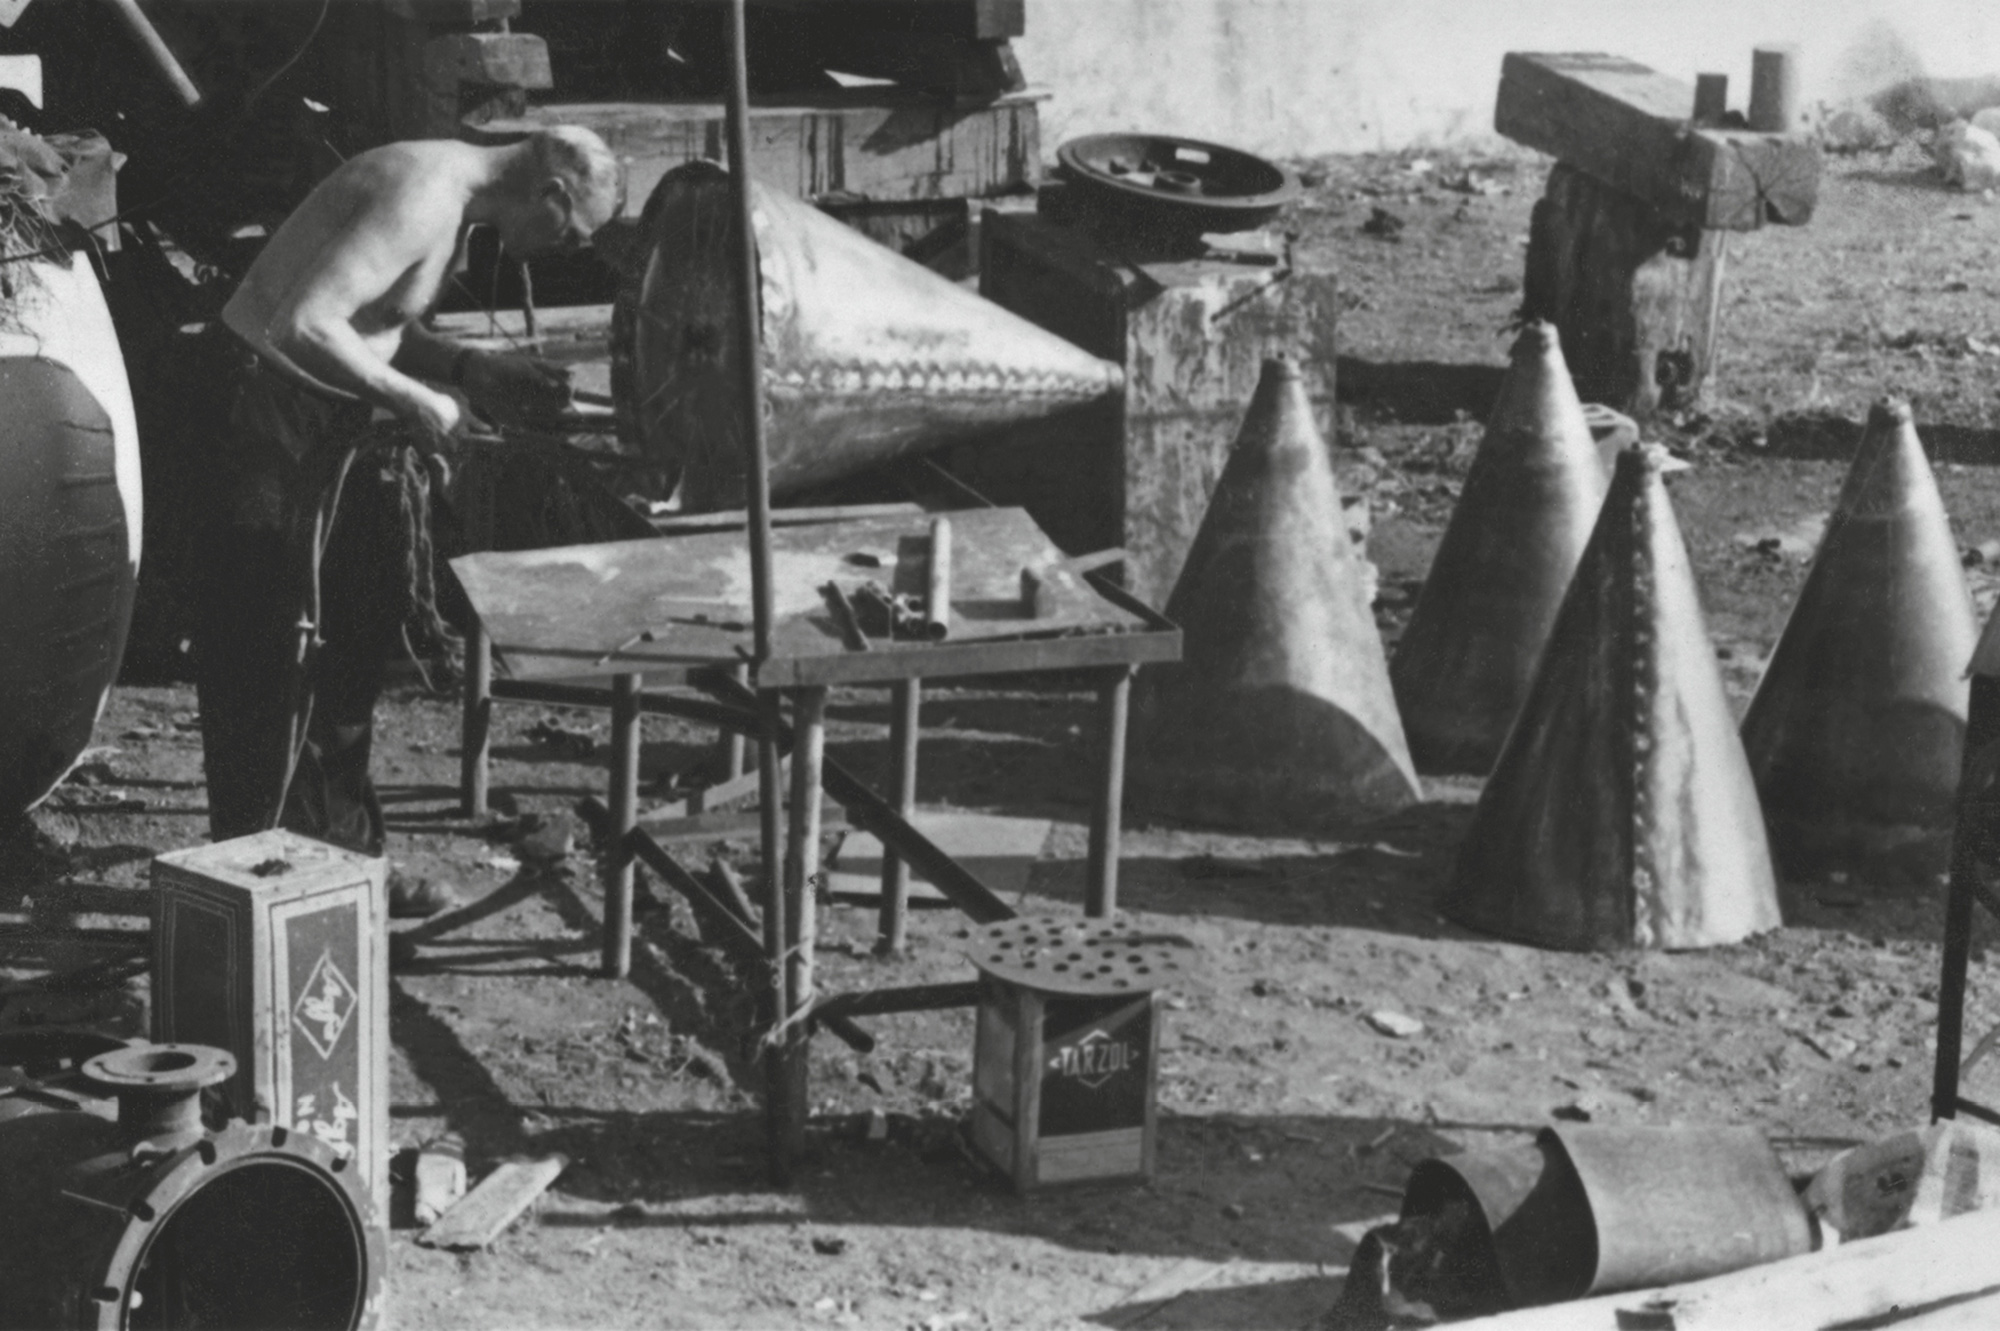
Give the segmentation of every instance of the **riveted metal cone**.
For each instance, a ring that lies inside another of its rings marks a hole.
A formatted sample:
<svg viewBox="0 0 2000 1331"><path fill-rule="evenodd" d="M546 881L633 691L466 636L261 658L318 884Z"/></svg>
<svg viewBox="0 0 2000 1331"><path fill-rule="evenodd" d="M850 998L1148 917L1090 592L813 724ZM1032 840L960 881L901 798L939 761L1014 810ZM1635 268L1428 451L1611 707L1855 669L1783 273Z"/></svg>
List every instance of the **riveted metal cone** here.
<svg viewBox="0 0 2000 1331"><path fill-rule="evenodd" d="M1123 371L850 229L802 201L752 183L753 222L760 274L768 455L772 493L777 499L915 453L1099 399L1121 387ZM635 335L632 413L648 460L683 481L687 506L702 509L741 504L745 483L730 240L733 215L726 172L711 163L694 163L666 175L647 207L655 244L643 285Z"/></svg>
<svg viewBox="0 0 2000 1331"><path fill-rule="evenodd" d="M1130 781L1136 808L1183 820L1262 830L1308 831L1346 827L1401 809L1421 797L1389 684L1384 653L1369 603L1366 571L1345 528L1327 448L1315 425L1298 369L1288 361L1269 360L1165 611L1185 634L1182 661L1140 671L1134 699L1135 742Z"/></svg>
<svg viewBox="0 0 2000 1331"><path fill-rule="evenodd" d="M1663 450L1641 447L1621 454L1599 519L1556 619L1530 691L1482 794L1443 905L1448 916L1474 928L1540 945L1573 949L1686 948L1731 943L1781 923L1766 837L1750 772L1724 693L1685 548L1662 479Z"/></svg>
<svg viewBox="0 0 2000 1331"><path fill-rule="evenodd" d="M1605 467L1568 373L1554 326L1537 320L1523 329L1511 352L1512 363L1452 516L1391 665L1391 676L1413 758L1420 772L1485 774L1491 769L1528 689L1549 631L1597 517L1606 489Z"/></svg>
<svg viewBox="0 0 2000 1331"><path fill-rule="evenodd" d="M1836 866L1862 868L1879 854L1926 841L1940 855L1952 822L1968 707L1966 669L1979 637L1954 535L1906 402L1884 400L1876 403L1816 556L1747 713L1742 732L1780 866L1795 873Z"/></svg>

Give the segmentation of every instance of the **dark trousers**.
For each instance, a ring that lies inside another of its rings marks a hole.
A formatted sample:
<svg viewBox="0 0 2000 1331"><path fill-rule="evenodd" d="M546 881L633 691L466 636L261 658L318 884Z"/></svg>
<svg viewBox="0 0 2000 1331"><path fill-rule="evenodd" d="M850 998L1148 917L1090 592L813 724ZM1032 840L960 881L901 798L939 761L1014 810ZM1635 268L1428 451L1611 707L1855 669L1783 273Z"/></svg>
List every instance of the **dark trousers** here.
<svg viewBox="0 0 2000 1331"><path fill-rule="evenodd" d="M374 708L381 690L384 664L399 640L404 611L403 536L394 484L364 452L347 477L319 570L319 648L303 675L295 665L307 603L306 549L316 508L344 440L313 439L303 455L239 436L233 455L235 476L207 527L200 558L195 644L211 835L217 841L279 826L372 856L384 853L382 809L369 773ZM275 807L292 759L296 717L308 707L310 717L281 812ZM266 398L298 390L260 385Z"/></svg>

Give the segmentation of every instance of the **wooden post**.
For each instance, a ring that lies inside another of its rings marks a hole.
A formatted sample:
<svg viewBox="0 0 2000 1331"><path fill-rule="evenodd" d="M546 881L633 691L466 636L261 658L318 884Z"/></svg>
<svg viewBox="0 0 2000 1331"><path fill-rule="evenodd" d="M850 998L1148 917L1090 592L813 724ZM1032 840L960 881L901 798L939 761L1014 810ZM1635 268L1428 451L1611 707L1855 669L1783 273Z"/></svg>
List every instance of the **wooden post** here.
<svg viewBox="0 0 2000 1331"><path fill-rule="evenodd" d="M461 751L461 812L468 817L483 817L488 811L490 738L492 714L492 672L491 643L482 623L475 618L465 635L465 671Z"/></svg>
<svg viewBox="0 0 2000 1331"><path fill-rule="evenodd" d="M613 678L609 798L613 838L606 864L606 883L601 963L607 977L623 979L630 974L634 861L630 837L637 815L639 764L642 731L641 676L623 673Z"/></svg>
<svg viewBox="0 0 2000 1331"><path fill-rule="evenodd" d="M1560 162L1550 172L1545 193L1533 210L1522 313L1555 323L1579 397L1628 413L1642 422L1697 403L1713 365L1726 231L1670 225L1656 209Z"/></svg>
<svg viewBox="0 0 2000 1331"><path fill-rule="evenodd" d="M1102 748L1100 756L1101 779L1094 804L1089 839L1085 912L1088 917L1105 918L1117 910L1118 865L1121 834L1127 724L1133 668L1124 665L1106 673L1098 691L1098 738Z"/></svg>
<svg viewBox="0 0 2000 1331"><path fill-rule="evenodd" d="M824 713L827 691L824 687L797 690L793 695L794 705L790 825L783 888L787 924L782 965L788 1021L774 1054L783 1070L782 1080L789 1093L773 1105L783 1107L784 1118L773 1126L773 1137L782 1155L782 1173L789 1178L803 1152L808 1109L809 1026L796 1018L810 1008L814 998L814 954L816 934L816 892L820 866L821 790L824 756Z"/></svg>
<svg viewBox="0 0 2000 1331"><path fill-rule="evenodd" d="M907 821L912 817L916 806L919 727L922 686L918 678L896 682L891 693L890 745L894 761L892 797L897 813ZM898 956L906 947L909 873L906 861L885 843L883 849L877 955Z"/></svg>

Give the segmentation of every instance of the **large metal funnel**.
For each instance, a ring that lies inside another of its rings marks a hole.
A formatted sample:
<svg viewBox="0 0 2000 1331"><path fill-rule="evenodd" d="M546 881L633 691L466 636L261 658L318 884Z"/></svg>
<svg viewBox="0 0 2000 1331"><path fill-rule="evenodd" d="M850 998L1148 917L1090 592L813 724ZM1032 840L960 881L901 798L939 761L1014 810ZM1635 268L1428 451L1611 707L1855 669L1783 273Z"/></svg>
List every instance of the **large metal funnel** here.
<svg viewBox="0 0 2000 1331"><path fill-rule="evenodd" d="M1605 469L1568 373L1554 326L1537 320L1525 327L1512 350L1512 363L1453 514L1391 665L1391 676L1415 764L1422 772L1487 774L1528 691L1549 630L1598 516L1606 488Z"/></svg>
<svg viewBox="0 0 2000 1331"><path fill-rule="evenodd" d="M1622 453L1601 514L1558 615L1530 692L1479 802L1443 908L1453 918L1473 928L1546 946L1581 949L1702 947L1736 941L1781 923L1765 832L1747 762L1723 690L1689 562L1661 475L1664 451L1643 446Z"/></svg>
<svg viewBox="0 0 2000 1331"><path fill-rule="evenodd" d="M777 499L915 453L1096 400L1121 387L1123 371L849 229L806 203L752 182L753 219L761 284L768 452L772 494ZM648 459L682 482L690 509L729 507L743 503L744 469L729 254L731 214L726 171L706 161L679 168L662 179L646 209L654 247L643 286L636 330L632 413Z"/></svg>
<svg viewBox="0 0 2000 1331"><path fill-rule="evenodd" d="M1825 535L1743 723L1743 737L1779 864L1792 871L1863 867L1871 857L1904 844L1939 838L1951 828L1968 706L1967 668L1978 634L1955 539L1906 402L1876 402Z"/></svg>
<svg viewBox="0 0 2000 1331"><path fill-rule="evenodd" d="M1134 692L1136 743L1130 780L1137 808L1189 821L1271 830L1333 830L1396 811L1419 797L1368 596L1368 578L1344 523L1326 446L1316 427L1296 365L1271 359L1264 372L1165 612L1184 629L1183 661L1142 670Z"/></svg>

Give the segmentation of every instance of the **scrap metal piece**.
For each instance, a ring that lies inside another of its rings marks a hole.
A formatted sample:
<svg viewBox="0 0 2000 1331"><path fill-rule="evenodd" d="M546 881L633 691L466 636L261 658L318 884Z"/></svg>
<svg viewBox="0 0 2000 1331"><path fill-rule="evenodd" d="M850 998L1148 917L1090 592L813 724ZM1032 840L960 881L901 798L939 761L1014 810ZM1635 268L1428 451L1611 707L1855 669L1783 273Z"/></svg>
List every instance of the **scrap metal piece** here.
<svg viewBox="0 0 2000 1331"><path fill-rule="evenodd" d="M1556 619L1532 688L1478 804L1442 907L1452 919L1476 929L1545 946L1579 949L1693 948L1734 942L1781 924L1776 885L1750 771L1727 704L1687 554L1662 477L1666 451L1643 446L1623 453L1594 532Z"/></svg>
<svg viewBox="0 0 2000 1331"><path fill-rule="evenodd" d="M1906 402L1886 399L1876 402L1825 535L1743 722L1742 735L1778 862L1790 871L1862 867L1882 852L1925 841L1942 842L1952 823L1969 702L1966 670L1979 636L1951 525Z"/></svg>
<svg viewBox="0 0 2000 1331"><path fill-rule="evenodd" d="M1186 820L1256 828L1337 829L1402 809L1420 797L1369 602L1368 571L1347 533L1328 455L1295 363L1269 360L1165 612L1184 629L1185 659L1140 672L1132 705L1137 740L1129 779L1137 806Z"/></svg>
<svg viewBox="0 0 2000 1331"><path fill-rule="evenodd" d="M1122 387L1121 370L876 243L802 202L753 182L754 223L762 302L765 402L772 496L777 499L894 459L1097 400ZM646 272L636 334L633 412L648 460L681 480L690 510L741 505L744 491L741 413L733 391L738 344L727 264L728 176L713 163L694 163L666 175L647 206L659 241Z"/></svg>
<svg viewBox="0 0 2000 1331"><path fill-rule="evenodd" d="M1608 480L1588 419L1571 382L1554 325L1535 320L1524 328L1511 350L1512 362L1451 519L1389 669L1415 764L1421 772L1484 774L1490 770L1527 695L1546 639L1601 509Z"/></svg>

